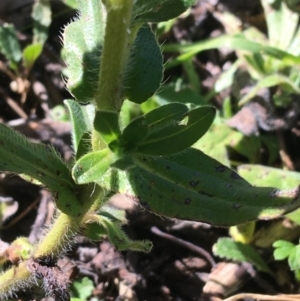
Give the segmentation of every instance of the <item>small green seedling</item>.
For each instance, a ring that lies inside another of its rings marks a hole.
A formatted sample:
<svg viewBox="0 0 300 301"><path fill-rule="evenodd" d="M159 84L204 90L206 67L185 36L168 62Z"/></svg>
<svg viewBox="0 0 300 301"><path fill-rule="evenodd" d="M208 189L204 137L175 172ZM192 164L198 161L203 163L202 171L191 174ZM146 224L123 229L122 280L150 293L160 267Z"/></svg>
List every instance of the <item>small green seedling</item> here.
<svg viewBox="0 0 300 301"><path fill-rule="evenodd" d="M137 104L145 103L160 87L163 73L162 55L154 33L147 22L165 21L177 16L193 4L195 0L78 0L79 17L67 26L62 35L64 46L63 55L67 64L66 77L67 88L75 99L65 101L73 127L73 140L74 158L72 166L65 164L53 148L42 144L34 144L4 125L0 125L0 170L24 175L48 188L53 195L58 210L52 225L38 243L32 247L30 254L0 275L0 299L4 299L38 283L42 283L48 296L57 299L58 283L52 270L60 277L59 288L60 296L69 297L68 282L57 265L57 258L72 244L75 234L81 231L92 240L100 240L106 235L119 250L128 249L149 252L152 246L150 241L133 241L121 230L125 220L123 212L106 207L105 203L109 196L119 191L158 215L205 222L221 226L230 226L260 219L269 219L278 217L300 207L299 188L283 191L274 188L254 187L235 172L192 146L205 134L214 120L216 109L210 106L189 106L185 104L173 103L158 107L126 124L121 118L125 99Z"/></svg>

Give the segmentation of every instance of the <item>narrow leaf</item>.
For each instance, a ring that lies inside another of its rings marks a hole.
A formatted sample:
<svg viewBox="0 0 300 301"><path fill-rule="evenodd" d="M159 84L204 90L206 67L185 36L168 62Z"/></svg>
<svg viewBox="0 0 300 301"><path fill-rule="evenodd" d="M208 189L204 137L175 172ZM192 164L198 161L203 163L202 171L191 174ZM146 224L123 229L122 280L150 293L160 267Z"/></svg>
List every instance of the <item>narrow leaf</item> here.
<svg viewBox="0 0 300 301"><path fill-rule="evenodd" d="M206 133L213 121L215 116L215 112L216 112L214 107L201 107L194 109L187 113L188 121L186 125L180 124L170 124L154 132L149 134L145 139L138 143L136 152L138 153L150 155L166 155L182 151L189 147L195 143Z"/></svg>
<svg viewBox="0 0 300 301"><path fill-rule="evenodd" d="M69 99L64 101L64 103L67 107L69 112L72 125L72 138L73 148L76 154L76 157L79 158L85 151L79 151L80 142L82 141L83 136L92 130L94 117L94 107L91 105L86 106L82 106L77 102L73 100ZM84 143L88 144L87 141Z"/></svg>
<svg viewBox="0 0 300 301"><path fill-rule="evenodd" d="M122 229L120 225L112 221L108 218L105 216L99 216L98 222L106 229L107 233L108 236L113 245L117 247L120 250L130 250L139 251L147 253L151 251L152 247L152 243L149 241L143 241L131 240L125 233Z"/></svg>
<svg viewBox="0 0 300 301"><path fill-rule="evenodd" d="M27 70L28 71L31 69L34 63L41 53L42 51L43 45L41 44L29 44L23 51L23 62L24 66Z"/></svg>
<svg viewBox="0 0 300 301"><path fill-rule="evenodd" d="M56 152L51 146L47 145L31 143L26 138L10 128L0 123L0 170L20 174L25 174L37 180L49 188L57 200L57 205L60 210L70 215L76 216L80 214L81 210L81 206L75 196L75 186L69 170L58 154Z"/></svg>

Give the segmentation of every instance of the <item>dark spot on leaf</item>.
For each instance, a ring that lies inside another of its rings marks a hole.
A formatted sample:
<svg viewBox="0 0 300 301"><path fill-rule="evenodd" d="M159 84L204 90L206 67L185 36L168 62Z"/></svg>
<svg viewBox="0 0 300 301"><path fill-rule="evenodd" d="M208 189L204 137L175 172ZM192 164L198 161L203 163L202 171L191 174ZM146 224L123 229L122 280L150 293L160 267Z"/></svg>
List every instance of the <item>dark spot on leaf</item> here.
<svg viewBox="0 0 300 301"><path fill-rule="evenodd" d="M232 207L233 209L237 210L242 206L239 204L233 204Z"/></svg>
<svg viewBox="0 0 300 301"><path fill-rule="evenodd" d="M166 169L171 169L170 166L166 166Z"/></svg>
<svg viewBox="0 0 300 301"><path fill-rule="evenodd" d="M220 165L220 166L215 167L215 171L218 172L223 172L227 169L226 168L224 165Z"/></svg>
<svg viewBox="0 0 300 301"><path fill-rule="evenodd" d="M199 194L204 195L209 197L213 197L215 195L211 194L210 194L204 191L198 191Z"/></svg>
<svg viewBox="0 0 300 301"><path fill-rule="evenodd" d="M189 198L187 198L184 200L184 204L188 205L193 201Z"/></svg>
<svg viewBox="0 0 300 301"><path fill-rule="evenodd" d="M71 204L67 204L65 205L67 208L71 207Z"/></svg>
<svg viewBox="0 0 300 301"><path fill-rule="evenodd" d="M228 188L230 188L234 185L230 184L226 184L227 189Z"/></svg>
<svg viewBox="0 0 300 301"><path fill-rule="evenodd" d="M196 187L199 183L199 181L190 181L189 183L192 187Z"/></svg>

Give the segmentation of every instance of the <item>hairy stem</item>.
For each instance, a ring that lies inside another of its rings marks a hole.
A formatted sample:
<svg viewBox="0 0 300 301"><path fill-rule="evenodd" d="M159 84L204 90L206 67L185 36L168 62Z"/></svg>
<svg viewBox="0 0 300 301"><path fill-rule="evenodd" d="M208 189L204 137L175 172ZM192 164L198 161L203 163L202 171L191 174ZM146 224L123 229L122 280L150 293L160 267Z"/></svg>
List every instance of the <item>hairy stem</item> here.
<svg viewBox="0 0 300 301"><path fill-rule="evenodd" d="M43 238L34 251L32 257L36 259L43 257L57 257L70 246L75 234L76 235L86 220L86 214L94 209L96 203L98 206L104 196L103 190L99 186L89 185L84 187L83 187L78 197L83 202L82 214L77 218L71 217L61 212L58 213L58 215L51 228ZM0 275L0 299L11 295L21 289L27 288L34 284L33 276L27 267L27 261L24 261L17 266L15 266Z"/></svg>
<svg viewBox="0 0 300 301"><path fill-rule="evenodd" d="M59 214L52 227L45 236L37 247L33 255L34 258L37 258L47 256L56 256L66 249L70 244L72 242L73 238L78 232L83 225L83 222L86 214L93 206L95 202L98 203L98 200L104 197L103 191L99 186L89 185L84 188L81 193L79 197L83 202L82 214L78 218L71 217L61 212Z"/></svg>
<svg viewBox="0 0 300 301"><path fill-rule="evenodd" d="M135 36L136 32L133 32L130 27L132 10L134 0L119 1L112 1L111 5L107 5L108 10L104 42L101 60L101 65L98 86L98 91L96 101L97 109L104 110L119 111L122 104L121 96L122 88L122 78L127 61L131 44L134 39L131 35Z"/></svg>

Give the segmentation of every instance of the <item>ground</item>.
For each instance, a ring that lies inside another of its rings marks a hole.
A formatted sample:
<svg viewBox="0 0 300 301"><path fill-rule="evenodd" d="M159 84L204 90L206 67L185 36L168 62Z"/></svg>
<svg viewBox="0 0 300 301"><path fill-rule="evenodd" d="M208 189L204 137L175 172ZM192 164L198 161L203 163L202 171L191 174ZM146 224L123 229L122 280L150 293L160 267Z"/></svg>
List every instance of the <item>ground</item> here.
<svg viewBox="0 0 300 301"><path fill-rule="evenodd" d="M148 239L153 242L154 248L149 254L145 254L131 251L119 252L106 240L99 242L93 242L79 235L74 243L65 253L65 259L78 268L71 267L76 280L86 276L93 281L94 287L92 296L100 300L156 301L163 300L175 301L204 300L217 301L239 292L247 292L264 294L297 293L298 287L289 271L284 270L284 277L290 281L276 281L270 276L255 270L252 265L225 261L213 255L212 248L219 237L228 236L228 229L214 227L206 224L170 219L154 215L120 195L113 197L112 204L126 209L128 222L123 228L132 239ZM66 160L71 160L72 154L69 123L58 120L62 111L52 108L63 104L63 100L70 97L64 86L61 73L65 64L60 57L61 42L59 37L62 28L75 16L75 12L69 9L60 2L52 0L53 19L48 38L42 54L28 75L24 69L23 80L18 84L10 75L5 58L0 55L0 121L17 129L33 140L53 144ZM0 181L0 201L10 205L10 210L6 210L1 230L1 241L11 243L16 237L25 236L33 243L38 241L43 232L44 227L51 223L54 207L50 193L13 175L2 174ZM199 0L190 12L178 18L170 30L164 33L160 38L160 43L197 41L221 34L224 30L223 24L216 16L229 11L241 19L241 25L250 23L262 28L265 26L259 1L229 1ZM203 91L209 91L222 70L222 66L227 62L232 62L235 58L235 53L212 50L199 54L194 62L194 67L198 75ZM0 5L0 21L13 22L18 30L20 43L27 44L32 34L30 24L31 1L2 1ZM40 299L43 293L37 290L20 296L20 300ZM181 67L166 70L165 79L167 80L184 72ZM221 107L225 94L230 95L230 90L211 99L214 106ZM262 252L264 260L271 262L271 250ZM238 128L239 124L235 119L233 126ZM297 156L291 162L297 165ZM170 54L165 54L166 61ZM289 130L285 135L292 135ZM294 138L290 144L296 143ZM18 85L19 90L12 85ZM282 269L287 269L283 264Z"/></svg>

